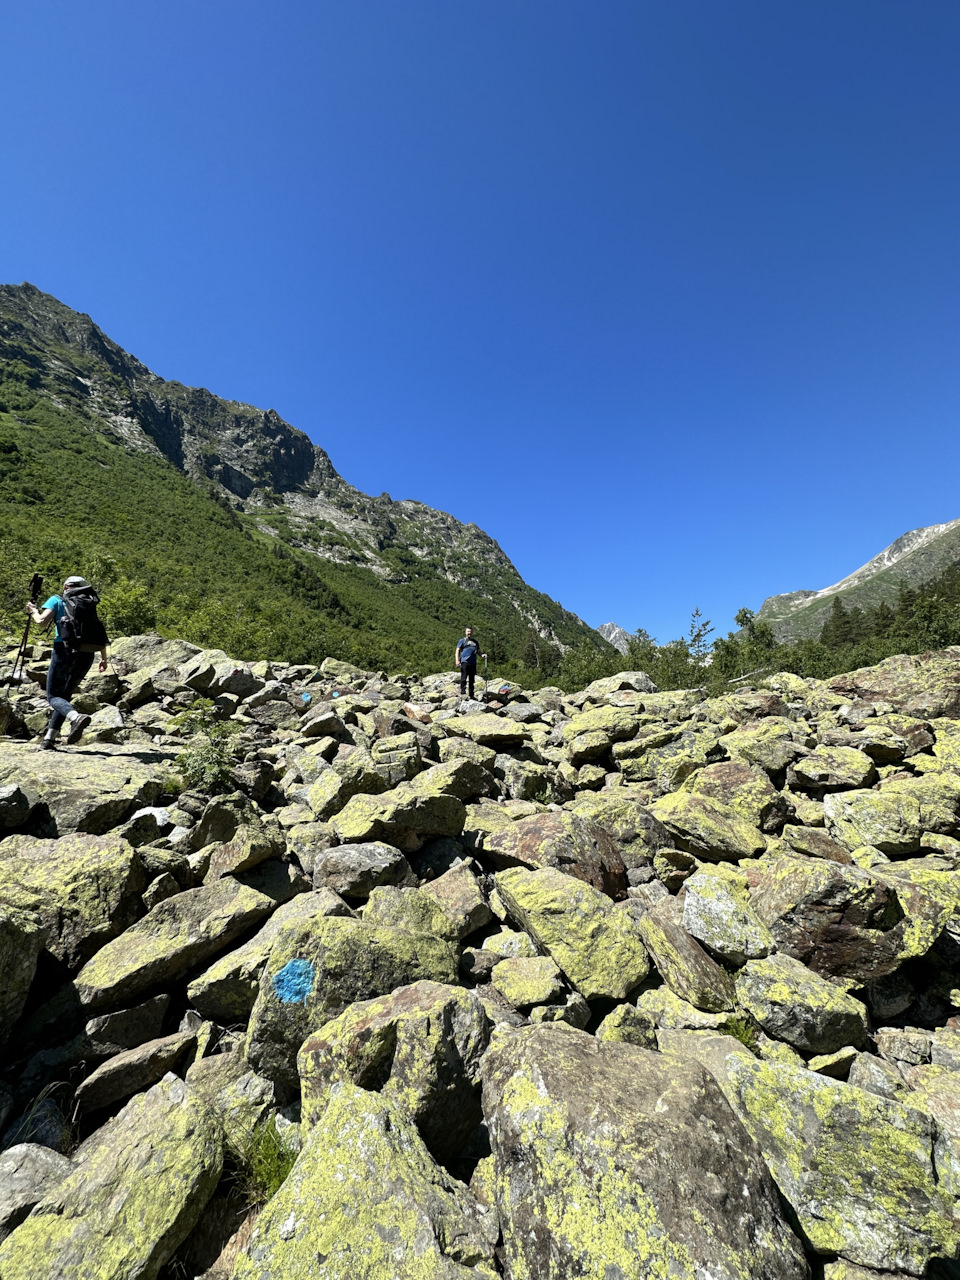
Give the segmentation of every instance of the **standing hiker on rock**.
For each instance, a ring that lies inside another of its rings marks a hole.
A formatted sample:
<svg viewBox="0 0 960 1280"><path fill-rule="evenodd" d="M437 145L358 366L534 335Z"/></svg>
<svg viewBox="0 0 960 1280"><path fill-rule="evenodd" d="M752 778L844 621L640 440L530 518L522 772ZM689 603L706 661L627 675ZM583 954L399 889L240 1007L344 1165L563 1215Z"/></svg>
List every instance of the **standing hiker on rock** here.
<svg viewBox="0 0 960 1280"><path fill-rule="evenodd" d="M98 592L81 576L71 576L64 581L62 594L50 596L39 609L33 602L27 602L26 611L35 623L42 627L54 620L56 629L52 655L47 675L46 695L52 709L51 719L39 746L46 750L55 749L61 726L65 720L70 726L65 738L66 743L77 742L90 721L90 717L75 710L68 701L89 671L96 653L100 654L99 671L107 670L107 634L97 614Z"/></svg>
<svg viewBox="0 0 960 1280"><path fill-rule="evenodd" d="M460 672L460 687L461 697L469 696L470 700L474 698L474 687L477 668L477 659L479 652L479 645L474 637L472 628L468 626L465 630L464 637L458 641L455 653L455 663ZM486 659L486 654L481 655Z"/></svg>

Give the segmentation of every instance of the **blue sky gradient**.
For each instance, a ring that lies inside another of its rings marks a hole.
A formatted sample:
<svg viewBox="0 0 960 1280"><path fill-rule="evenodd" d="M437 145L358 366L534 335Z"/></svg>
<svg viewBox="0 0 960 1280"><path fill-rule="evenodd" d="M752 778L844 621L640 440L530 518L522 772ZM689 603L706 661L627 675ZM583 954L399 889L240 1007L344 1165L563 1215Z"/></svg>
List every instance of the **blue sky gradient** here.
<svg viewBox="0 0 960 1280"><path fill-rule="evenodd" d="M0 102L6 133L0 159L0 280L28 280L80 310L161 375L276 410L327 450L343 477L366 491L419 499L487 529L532 583L595 625L611 619L666 640L684 631L694 605L726 631L736 610L777 592L828 585L908 529L959 517L958 464L960 284L960 7L954 1L822 0L608 0L594 6L568 0L207 0L141 6L115 0L32 0L5 13Z"/></svg>

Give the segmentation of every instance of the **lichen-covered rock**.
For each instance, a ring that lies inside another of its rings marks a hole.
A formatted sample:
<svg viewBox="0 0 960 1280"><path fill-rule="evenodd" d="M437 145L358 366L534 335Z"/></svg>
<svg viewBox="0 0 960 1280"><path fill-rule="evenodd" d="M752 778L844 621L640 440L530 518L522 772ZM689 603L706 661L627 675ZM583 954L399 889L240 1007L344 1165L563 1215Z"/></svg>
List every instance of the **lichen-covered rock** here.
<svg viewBox="0 0 960 1280"><path fill-rule="evenodd" d="M652 1016L628 1004L619 1004L605 1017L597 1028L595 1034L597 1040L621 1042L657 1051L658 1046L656 1026Z"/></svg>
<svg viewBox="0 0 960 1280"><path fill-rule="evenodd" d="M152 1280L196 1224L219 1179L222 1166L222 1137L216 1118L182 1081L171 1076L137 1097L79 1148L74 1158L74 1170L38 1203L28 1218L0 1246L0 1275L9 1280Z"/></svg>
<svg viewBox="0 0 960 1280"><path fill-rule="evenodd" d="M792 762L804 753L802 731L797 724L785 718L771 717L724 735L721 740L731 759L758 766L773 776L781 775Z"/></svg>
<svg viewBox="0 0 960 1280"><path fill-rule="evenodd" d="M822 805L821 812L818 816L821 824L819 827L786 824L781 831L781 838L793 851L810 857L819 858L845 865L853 865L853 859L849 851L836 843L823 828ZM802 816L798 809L798 817Z"/></svg>
<svg viewBox="0 0 960 1280"><path fill-rule="evenodd" d="M555 1001L562 995L564 988L561 973L554 960L545 956L505 958L494 966L491 976L492 985L514 1007L522 1010Z"/></svg>
<svg viewBox="0 0 960 1280"><path fill-rule="evenodd" d="M416 879L405 857L393 846L380 842L336 846L321 854L315 863L313 874L314 889L328 889L344 897L356 900L366 899L375 887L383 885L416 885Z"/></svg>
<svg viewBox="0 0 960 1280"><path fill-rule="evenodd" d="M778 954L747 963L736 976L736 991L739 1002L767 1033L803 1052L814 1054L831 1053L847 1045L862 1047L868 1034L867 1014L864 1005L835 985L816 975L792 957Z"/></svg>
<svg viewBox="0 0 960 1280"><path fill-rule="evenodd" d="M355 1001L370 999L424 979L454 985L458 970L458 950L453 943L430 934L412 933L399 929L374 927L358 920L339 917L289 921L275 939L259 985L259 993L251 1015L245 1052L253 1068L276 1084L281 1095L294 1096L300 1085L296 1067L296 1053L308 1034L319 1029Z"/></svg>
<svg viewBox="0 0 960 1280"><path fill-rule="evenodd" d="M71 969L79 967L107 942L132 924L142 911L141 896L148 882L140 857L128 843L115 835L73 834L54 841L16 835L0 842L0 903L31 913L40 923L44 947Z"/></svg>
<svg viewBox="0 0 960 1280"><path fill-rule="evenodd" d="M289 1177L258 1219L249 1243L237 1261L233 1280L358 1280L362 1277L411 1280L495 1280L494 1249L498 1233L494 1214L482 1209L469 1191L434 1163L415 1126L400 1108L381 1096L344 1082L333 1086L327 1108L310 1131Z"/></svg>
<svg viewBox="0 0 960 1280"><path fill-rule="evenodd" d="M245 944L221 957L188 985L187 993L190 1003L203 1017L229 1025L244 1023L248 1020L258 993L260 977L277 933L291 920L352 914L347 904L328 888L309 893L300 894L280 906L257 933Z"/></svg>
<svg viewBox="0 0 960 1280"><path fill-rule="evenodd" d="M739 816L734 809L706 796L686 791L677 791L662 797L651 806L651 812L673 837L677 847L704 860L734 862L759 855L766 848L766 839L756 828Z"/></svg>
<svg viewBox="0 0 960 1280"><path fill-rule="evenodd" d="M445 731L452 736L467 738L480 745L502 750L522 745L531 735L530 729L518 721L512 719L486 714L450 718L443 722Z"/></svg>
<svg viewBox="0 0 960 1280"><path fill-rule="evenodd" d="M949 1199L937 1185L931 1158L933 1127L930 1120L902 1105L805 1069L727 1057L728 1080L717 1079L733 1106L756 1138L786 1200L792 1206L813 1249L828 1257L838 1254L851 1262L885 1271L901 1270L912 1276L922 1276L931 1257L954 1257L959 1245Z"/></svg>
<svg viewBox="0 0 960 1280"><path fill-rule="evenodd" d="M774 940L769 930L753 909L746 894L746 877L741 881L703 871L695 874L685 881L682 908L682 924L687 933L700 942L711 952L738 968L749 959L763 958L775 948Z"/></svg>
<svg viewBox="0 0 960 1280"><path fill-rule="evenodd" d="M37 960L43 944L44 935L37 917L30 912L0 904L0 974L4 975L0 990L0 1044L3 1043L22 1012L36 971Z"/></svg>
<svg viewBox="0 0 960 1280"><path fill-rule="evenodd" d="M471 863L467 861L456 864L434 880L423 885L423 892L436 900L454 924L457 939L464 939L493 920L493 914L483 893Z"/></svg>
<svg viewBox="0 0 960 1280"><path fill-rule="evenodd" d="M378 768L370 752L355 747L347 755L335 757L331 769L322 772L308 790L307 800L317 820L326 820L341 811L351 797L360 793L375 794L385 792L391 784Z"/></svg>
<svg viewBox="0 0 960 1280"><path fill-rule="evenodd" d="M503 832L491 835L485 840L484 851L496 867L552 867L567 875L584 881L614 899L624 898L627 886L626 870L616 842L602 827L575 814L564 812L549 812L520 819Z"/></svg>
<svg viewBox="0 0 960 1280"><path fill-rule="evenodd" d="M279 829L262 823L239 826L230 840L215 847L212 852L209 868L205 878L208 882L228 874L235 874L252 868L269 859L280 856L284 852L285 842Z"/></svg>
<svg viewBox="0 0 960 1280"><path fill-rule="evenodd" d="M834 840L852 851L869 844L887 855L900 856L920 851L922 834L929 832L951 835L957 828L960 799L960 776L939 774L907 779L891 779L878 789L833 793L824 798L824 809L827 828Z"/></svg>
<svg viewBox="0 0 960 1280"><path fill-rule="evenodd" d="M376 999L355 1003L304 1041L297 1058L301 1087L303 1125L309 1129L321 1120L334 1085L342 1080L381 1093L411 1117L433 1157L443 1163L458 1155L482 1116L479 1099L479 1065L489 1039L488 1021L478 997L464 989L423 980Z"/></svg>
<svg viewBox="0 0 960 1280"><path fill-rule="evenodd" d="M877 777L874 762L869 755L852 747L821 745L808 755L797 760L792 768L798 787L818 793L859 788L871 786Z"/></svg>
<svg viewBox="0 0 960 1280"><path fill-rule="evenodd" d="M672 839L666 830L652 815L640 800L631 796L622 788L594 793L581 793L568 805L569 811L597 825L606 831L617 841L624 864L629 869L649 864L657 850L672 843Z"/></svg>
<svg viewBox="0 0 960 1280"><path fill-rule="evenodd" d="M553 958L567 978L587 1000L599 997L622 999L647 976L651 964L635 924L625 912L616 909L607 896L591 886L551 868L534 871L516 868L497 873L497 890L513 917L530 935L538 946Z"/></svg>
<svg viewBox="0 0 960 1280"><path fill-rule="evenodd" d="M466 814L463 802L453 795L429 789L428 774L421 774L411 782L403 784L378 796L363 794L354 795L331 822L343 844L382 841L406 852L416 851L426 839L442 836L458 836L463 828Z"/></svg>
<svg viewBox="0 0 960 1280"><path fill-rule="evenodd" d="M639 922L639 931L646 949L667 985L674 993L697 1008L710 1012L720 1012L732 1009L736 1001L733 980L682 926L682 907L674 898L666 898L643 915Z"/></svg>
<svg viewBox="0 0 960 1280"><path fill-rule="evenodd" d="M110 1105L148 1088L164 1077L196 1042L196 1033L184 1031L149 1041L110 1058L95 1070L78 1086L75 1096L78 1109L83 1112L90 1112Z"/></svg>
<svg viewBox="0 0 960 1280"><path fill-rule="evenodd" d="M960 654L955 647L914 656L900 655L886 659L875 666L834 677L827 682L827 688L848 698L887 703L901 713L926 719L942 716L956 718L960 716Z"/></svg>
<svg viewBox="0 0 960 1280"><path fill-rule="evenodd" d="M765 868L761 881L750 897L751 906L773 935L779 950L803 962L808 968L825 977L851 980L859 985L892 972L905 960L928 950L936 936L919 940L922 950L916 950L914 931L895 890L865 869L817 859L790 857L778 859ZM939 916L941 928L951 913L930 900L931 910Z"/></svg>
<svg viewBox="0 0 960 1280"><path fill-rule="evenodd" d="M22 1143L9 1148L0 1155L0 1243L24 1220L35 1205L39 1202L72 1172L73 1164L66 1156L36 1143Z"/></svg>
<svg viewBox="0 0 960 1280"><path fill-rule="evenodd" d="M77 975L76 988L81 1003L91 1010L119 1006L130 999L205 962L227 948L234 939L266 918L276 906L270 898L228 877L192 890L187 890L158 903L147 915L99 950Z"/></svg>
<svg viewBox="0 0 960 1280"><path fill-rule="evenodd" d="M786 798L772 784L767 773L758 767L740 761L732 760L709 765L695 772L683 785L683 789L712 798L728 806L745 821L765 832L778 831L791 812Z"/></svg>
<svg viewBox="0 0 960 1280"><path fill-rule="evenodd" d="M185 1077L187 1085L216 1115L223 1129L227 1149L244 1156L249 1151L252 1137L259 1126L274 1114L275 1098L272 1084L252 1071L240 1051L227 1051L199 1059L190 1066Z"/></svg>
<svg viewBox="0 0 960 1280"><path fill-rule="evenodd" d="M597 1040L566 1027L542 1025L523 1029L499 1040L483 1059L484 1107L493 1155L492 1192L500 1216L507 1274L514 1280L553 1276L640 1277L667 1276L682 1280L798 1280L809 1275L801 1246L782 1216L773 1183L757 1148L704 1070L626 1043ZM730 1169L737 1169L736 1199L728 1191Z"/></svg>
<svg viewBox="0 0 960 1280"><path fill-rule="evenodd" d="M10 739L0 739L0 786L15 782L26 796L32 810L31 829L37 824L37 806L43 806L49 815L43 834L54 836L77 832L103 834L126 820L136 809L155 804L163 789L156 777L158 766L165 763L172 768L175 753L154 749L155 761L148 765L138 758L135 746L113 746L98 744L95 752L82 749L70 752L32 752Z"/></svg>
<svg viewBox="0 0 960 1280"><path fill-rule="evenodd" d="M910 1071L910 1092L902 1095L899 1100L906 1106L920 1110L933 1119L935 1127L934 1162L938 1181L944 1192L954 1197L960 1196L960 1072L932 1064Z"/></svg>

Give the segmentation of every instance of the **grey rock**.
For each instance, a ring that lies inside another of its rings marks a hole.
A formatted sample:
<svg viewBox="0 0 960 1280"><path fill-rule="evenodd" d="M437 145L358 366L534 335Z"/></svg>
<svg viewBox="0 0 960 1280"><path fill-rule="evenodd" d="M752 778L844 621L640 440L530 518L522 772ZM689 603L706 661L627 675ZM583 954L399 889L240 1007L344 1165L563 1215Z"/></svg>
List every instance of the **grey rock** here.
<svg viewBox="0 0 960 1280"><path fill-rule="evenodd" d="M73 1170L72 1162L64 1156L46 1147L31 1143L24 1143L7 1149L0 1157L0 1243L28 1216L30 1211Z"/></svg>

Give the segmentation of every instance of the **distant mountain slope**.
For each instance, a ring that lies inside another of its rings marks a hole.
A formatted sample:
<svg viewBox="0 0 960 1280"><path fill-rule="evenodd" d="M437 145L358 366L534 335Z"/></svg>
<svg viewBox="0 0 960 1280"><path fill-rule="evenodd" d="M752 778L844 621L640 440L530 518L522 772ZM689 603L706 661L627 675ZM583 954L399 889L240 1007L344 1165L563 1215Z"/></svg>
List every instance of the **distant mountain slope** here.
<svg viewBox="0 0 960 1280"><path fill-rule="evenodd" d="M914 530L904 534L867 563L837 583L817 591L800 591L773 596L765 600L757 616L771 626L778 640L788 641L817 636L826 621L835 598L839 596L847 607L871 608L883 601L890 603L896 599L900 586L916 587L938 577L952 565L960 561L960 519Z"/></svg>
<svg viewBox="0 0 960 1280"><path fill-rule="evenodd" d="M631 637L627 631L614 622L609 622L601 625L596 629L601 636L619 652L623 655L627 654Z"/></svg>
<svg viewBox="0 0 960 1280"><path fill-rule="evenodd" d="M372 665L445 663L463 624L473 621L488 646L495 639L502 660L518 654L531 630L559 653L584 643L608 653L604 641L574 614L526 584L498 544L478 527L412 500L370 497L349 485L335 470L327 453L276 414L162 379L110 340L89 318L27 284L0 287L0 540L40 558L51 573L94 553L114 558L121 576L147 584L161 624L210 642L217 616L244 600L245 618L233 620L233 646L241 655L265 647L267 635L302 633L298 651L314 654L320 649ZM283 618L286 604L294 608L298 622Z"/></svg>

